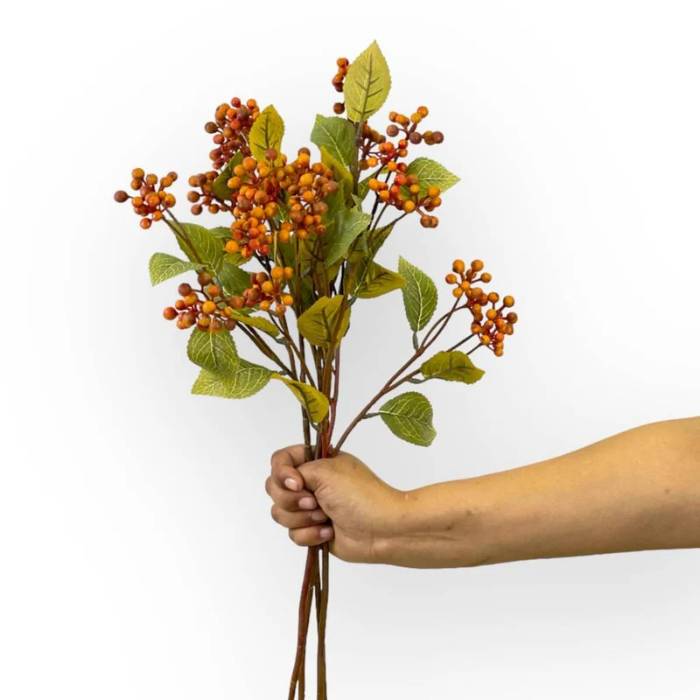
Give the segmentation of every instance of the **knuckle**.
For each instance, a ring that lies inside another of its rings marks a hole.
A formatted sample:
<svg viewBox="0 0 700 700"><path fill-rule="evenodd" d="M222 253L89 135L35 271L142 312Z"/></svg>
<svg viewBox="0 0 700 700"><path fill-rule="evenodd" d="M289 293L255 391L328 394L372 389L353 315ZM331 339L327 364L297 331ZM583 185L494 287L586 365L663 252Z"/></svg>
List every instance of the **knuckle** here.
<svg viewBox="0 0 700 700"><path fill-rule="evenodd" d="M271 495L271 493L272 477L270 476L269 475L265 481L265 490L268 495Z"/></svg>
<svg viewBox="0 0 700 700"><path fill-rule="evenodd" d="M279 509L276 505L272 505L271 509L270 510L271 517L275 522L279 523L280 516L279 513Z"/></svg>

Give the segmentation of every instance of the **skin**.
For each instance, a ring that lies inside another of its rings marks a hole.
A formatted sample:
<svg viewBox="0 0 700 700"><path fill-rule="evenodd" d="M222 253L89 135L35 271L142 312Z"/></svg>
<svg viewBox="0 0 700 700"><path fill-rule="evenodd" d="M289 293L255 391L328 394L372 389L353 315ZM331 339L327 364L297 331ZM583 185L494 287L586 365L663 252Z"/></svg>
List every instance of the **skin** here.
<svg viewBox="0 0 700 700"><path fill-rule="evenodd" d="M506 471L403 491L391 487L351 453L305 463L302 445L279 450L272 457L266 489L273 501L272 518L287 529L293 542L305 546L330 541L330 552L344 561L387 564L419 568L464 567L531 559L645 550L700 547L700 417L648 424L619 434L562 456Z"/></svg>

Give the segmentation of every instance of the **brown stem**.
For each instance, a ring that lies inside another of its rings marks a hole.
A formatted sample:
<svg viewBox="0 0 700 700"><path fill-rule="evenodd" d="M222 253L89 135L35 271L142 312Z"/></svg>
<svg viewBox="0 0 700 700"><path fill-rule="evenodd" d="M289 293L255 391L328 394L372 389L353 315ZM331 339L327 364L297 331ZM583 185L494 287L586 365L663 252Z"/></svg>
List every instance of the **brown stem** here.
<svg viewBox="0 0 700 700"><path fill-rule="evenodd" d="M306 642L308 627L314 570L314 564L318 562L317 547L308 547L307 556L299 602L298 627L296 654L288 695L288 700L294 700L297 688L300 692L299 699L303 700L304 666Z"/></svg>

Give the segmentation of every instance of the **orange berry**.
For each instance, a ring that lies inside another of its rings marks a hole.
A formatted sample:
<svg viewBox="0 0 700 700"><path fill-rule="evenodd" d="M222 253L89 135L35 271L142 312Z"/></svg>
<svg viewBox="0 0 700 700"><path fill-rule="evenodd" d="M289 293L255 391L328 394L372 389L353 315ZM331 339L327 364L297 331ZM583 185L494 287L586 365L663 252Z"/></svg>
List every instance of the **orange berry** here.
<svg viewBox="0 0 700 700"><path fill-rule="evenodd" d="M416 203L411 200L408 200L403 203L403 207L402 207L405 212L410 213L414 211L416 207Z"/></svg>
<svg viewBox="0 0 700 700"><path fill-rule="evenodd" d="M506 307L511 307L514 305L515 301L513 296L509 295L508 295L503 298L503 305Z"/></svg>
<svg viewBox="0 0 700 700"><path fill-rule="evenodd" d="M207 314L211 314L215 312L216 310L216 305L213 301L209 300L206 300L202 305L202 311Z"/></svg>
<svg viewBox="0 0 700 700"><path fill-rule="evenodd" d="M465 265L464 261L460 259L455 259L452 266L453 271L459 274L463 273L465 269Z"/></svg>
<svg viewBox="0 0 700 700"><path fill-rule="evenodd" d="M221 295L221 289L218 285L212 284L206 288L206 293L211 297L216 297Z"/></svg>
<svg viewBox="0 0 700 700"><path fill-rule="evenodd" d="M427 195L432 198L436 198L440 194L440 190L438 187L434 186L430 186L427 190Z"/></svg>
<svg viewBox="0 0 700 700"><path fill-rule="evenodd" d="M174 320L177 316L177 311L175 308L171 307L166 307L163 311L163 315L165 319L170 320Z"/></svg>
<svg viewBox="0 0 700 700"><path fill-rule="evenodd" d="M148 218L142 218L140 222L140 225L143 230L150 228L151 224L151 220Z"/></svg>
<svg viewBox="0 0 700 700"><path fill-rule="evenodd" d="M484 265L483 261L476 259L471 262L471 266L472 271L477 272L483 269Z"/></svg>
<svg viewBox="0 0 700 700"><path fill-rule="evenodd" d="M228 240L225 245L225 249L227 253L232 254L238 253L240 249L239 245L236 241L232 240Z"/></svg>
<svg viewBox="0 0 700 700"><path fill-rule="evenodd" d="M453 284L457 283L457 278L454 274L450 273L445 276L445 282L448 284Z"/></svg>

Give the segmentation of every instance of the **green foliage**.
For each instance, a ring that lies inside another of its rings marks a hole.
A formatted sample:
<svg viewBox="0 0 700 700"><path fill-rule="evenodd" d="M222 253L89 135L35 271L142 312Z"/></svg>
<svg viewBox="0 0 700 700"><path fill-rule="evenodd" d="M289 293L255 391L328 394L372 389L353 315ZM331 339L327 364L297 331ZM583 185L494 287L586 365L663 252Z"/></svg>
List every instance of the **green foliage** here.
<svg viewBox="0 0 700 700"><path fill-rule="evenodd" d="M426 397L417 392L407 392L389 400L379 409L378 413L389 428L396 436L408 442L421 446L429 446L437 435L432 423L433 413L431 404Z"/></svg>
<svg viewBox="0 0 700 700"><path fill-rule="evenodd" d="M344 118L338 117L328 117L317 115L311 134L311 141L321 149L325 151L346 168L354 167L357 157L357 147L355 141L355 128L351 122Z"/></svg>
<svg viewBox="0 0 700 700"><path fill-rule="evenodd" d="M326 265L330 266L346 256L349 248L358 236L368 228L371 218L369 214L364 212L359 208L355 207L351 209L342 209L337 213L335 226L329 236L325 256Z"/></svg>
<svg viewBox="0 0 700 700"><path fill-rule="evenodd" d="M234 341L228 331L210 332L195 328L190 337L187 348L188 357L193 363L213 373L220 374L227 374L233 371L240 362Z"/></svg>
<svg viewBox="0 0 700 700"><path fill-rule="evenodd" d="M371 260L367 269L364 275L364 280L355 291L356 295L361 298L374 298L404 287L406 281L401 275L386 268Z"/></svg>
<svg viewBox="0 0 700 700"><path fill-rule="evenodd" d="M250 273L236 265L223 261L220 267L219 273L219 278L223 286L224 291L226 295L241 295L246 288L250 287Z"/></svg>
<svg viewBox="0 0 700 700"><path fill-rule="evenodd" d="M249 261L242 256L239 252L231 254L232 253L225 253L223 257L223 263L239 267L247 263ZM229 235L227 238L230 237L230 229L227 228Z"/></svg>
<svg viewBox="0 0 700 700"><path fill-rule="evenodd" d="M392 224L375 229L369 233L367 239L368 253L370 257L374 257L380 248L382 246L393 230L393 224Z"/></svg>
<svg viewBox="0 0 700 700"><path fill-rule="evenodd" d="M298 330L308 341L317 346L326 347L337 344L347 331L349 325L350 313L350 308L343 304L343 297L339 295L330 298L325 296L320 298L297 319Z"/></svg>
<svg viewBox="0 0 700 700"><path fill-rule="evenodd" d="M414 175L418 178L420 189L419 196L425 196L428 187L437 186L443 193L458 182L459 178L437 162L428 158L420 157L410 163L406 172L407 175Z"/></svg>
<svg viewBox="0 0 700 700"><path fill-rule="evenodd" d="M376 41L375 41L351 63L344 81L344 93L346 110L349 118L356 123L363 122L379 110L387 98L391 85L391 78L387 63Z"/></svg>
<svg viewBox="0 0 700 700"><path fill-rule="evenodd" d="M276 150L279 156L281 149L281 144L284 133L284 122L274 107L270 104L258 116L253 123L249 135L250 148L253 155L258 161L266 160L266 151L270 149Z"/></svg>
<svg viewBox="0 0 700 700"><path fill-rule="evenodd" d="M338 204L352 204L351 196L354 182L352 174L348 168L344 165L324 147L320 147L322 163L332 170L334 179L339 183L339 191L333 195L338 198Z"/></svg>
<svg viewBox="0 0 700 700"><path fill-rule="evenodd" d="M231 399L239 399L246 398L258 392L268 383L272 373L267 369L239 358L238 364L229 371L224 374L215 373L202 369L191 390L194 395L207 395Z"/></svg>
<svg viewBox="0 0 700 700"><path fill-rule="evenodd" d="M305 410L311 422L317 424L324 420L328 413L329 409L329 403L327 397L315 388L308 384L287 378L277 373L273 373L271 378L281 380L291 391Z"/></svg>
<svg viewBox="0 0 700 700"><path fill-rule="evenodd" d="M224 251L220 238L205 227L191 223L181 224L188 241L183 240L182 236L177 236L178 245L188 258L192 262L212 270L218 270L223 259Z"/></svg>
<svg viewBox="0 0 700 700"><path fill-rule="evenodd" d="M239 151L231 158L212 184L212 191L217 198L222 201L230 199L232 191L227 184L228 180L233 176L233 169L243 161L243 154ZM230 230L225 229L230 234Z"/></svg>
<svg viewBox="0 0 700 700"><path fill-rule="evenodd" d="M437 303L437 289L432 279L401 256L399 262L399 274L407 281L402 289L405 312L411 329L415 332L421 330L433 316Z"/></svg>
<svg viewBox="0 0 700 700"><path fill-rule="evenodd" d="M279 334L279 329L269 320L259 316L247 315L241 312L234 310L231 318L244 325L255 328L273 337L277 337Z"/></svg>
<svg viewBox="0 0 700 700"><path fill-rule="evenodd" d="M157 252L153 254L149 261L149 273L151 282L154 286L160 283L185 272L196 269L196 265L188 261L184 261L169 254Z"/></svg>
<svg viewBox="0 0 700 700"><path fill-rule="evenodd" d="M476 367L467 354L459 351L441 351L423 363L420 369L426 379L435 378L450 381L455 381L472 384L480 380L484 375L484 371Z"/></svg>

